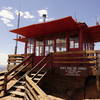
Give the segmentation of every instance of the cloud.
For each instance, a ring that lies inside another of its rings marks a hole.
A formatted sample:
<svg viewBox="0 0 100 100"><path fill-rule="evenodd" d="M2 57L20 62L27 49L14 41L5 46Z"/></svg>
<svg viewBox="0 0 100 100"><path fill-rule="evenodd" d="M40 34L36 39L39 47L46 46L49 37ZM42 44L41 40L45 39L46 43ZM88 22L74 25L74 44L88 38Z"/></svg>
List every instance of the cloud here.
<svg viewBox="0 0 100 100"><path fill-rule="evenodd" d="M42 15L45 14L48 16L48 10L46 9L42 9L37 11L40 17L44 16Z"/></svg>
<svg viewBox="0 0 100 100"><path fill-rule="evenodd" d="M46 22L54 20L56 18L46 18ZM37 21L42 22L43 22L43 18L41 18Z"/></svg>
<svg viewBox="0 0 100 100"><path fill-rule="evenodd" d="M16 10L15 13L17 16L19 13L20 12L20 16L24 18L25 19L31 19L35 18L29 11L25 11L25 12L20 11Z"/></svg>
<svg viewBox="0 0 100 100"><path fill-rule="evenodd" d="M48 8L44 9L42 9L37 11L40 17L41 18L37 21L42 22L43 22L43 14L46 14L46 21L51 21L55 19L53 18L49 18L48 15Z"/></svg>
<svg viewBox="0 0 100 100"><path fill-rule="evenodd" d="M2 21L6 24L6 23L10 23L11 21L9 19L5 18L1 18Z"/></svg>
<svg viewBox="0 0 100 100"><path fill-rule="evenodd" d="M24 16L22 16L26 19L31 19L35 17L29 13L31 12L24 12Z"/></svg>
<svg viewBox="0 0 100 100"><path fill-rule="evenodd" d="M10 20L6 18L1 18L0 18L2 22L3 20L3 23L7 25L9 27L13 27L15 25L11 24L11 20Z"/></svg>
<svg viewBox="0 0 100 100"><path fill-rule="evenodd" d="M0 10L0 18L3 23L7 26L9 27L13 27L14 26L11 21L15 19L15 17L12 11L12 7L2 7L4 8Z"/></svg>
<svg viewBox="0 0 100 100"><path fill-rule="evenodd" d="M12 20L16 19L15 18L14 15L11 11L6 9L2 9L1 11L0 9L0 17L6 18Z"/></svg>
<svg viewBox="0 0 100 100"><path fill-rule="evenodd" d="M15 10L11 7L3 7L0 11L0 19L5 25L9 27L13 27L14 26L13 21L15 18L17 14L18 17L19 11L17 10ZM20 16L24 18L25 19L31 19L36 18L28 11L20 11Z"/></svg>
<svg viewBox="0 0 100 100"><path fill-rule="evenodd" d="M10 7L3 7L3 9L12 10L14 8Z"/></svg>

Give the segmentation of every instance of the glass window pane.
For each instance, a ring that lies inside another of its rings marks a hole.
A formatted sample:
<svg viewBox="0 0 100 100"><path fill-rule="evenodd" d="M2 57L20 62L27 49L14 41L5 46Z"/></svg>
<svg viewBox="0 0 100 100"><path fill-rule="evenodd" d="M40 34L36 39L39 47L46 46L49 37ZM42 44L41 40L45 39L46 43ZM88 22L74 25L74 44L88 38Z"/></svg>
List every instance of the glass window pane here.
<svg viewBox="0 0 100 100"><path fill-rule="evenodd" d="M74 41L70 41L70 48L74 48Z"/></svg>
<svg viewBox="0 0 100 100"><path fill-rule="evenodd" d="M62 51L66 51L66 39L64 38L60 38L56 39L56 51L58 52Z"/></svg>
<svg viewBox="0 0 100 100"><path fill-rule="evenodd" d="M45 46L45 55L49 54L50 53L54 52L54 40L46 40L45 43L46 43Z"/></svg>
<svg viewBox="0 0 100 100"><path fill-rule="evenodd" d="M44 46L43 41L36 41L36 49L35 53L36 51L36 56L43 56L44 54Z"/></svg>
<svg viewBox="0 0 100 100"><path fill-rule="evenodd" d="M70 37L69 41L70 39L70 48L79 48L79 43L78 36L73 36L71 37Z"/></svg>
<svg viewBox="0 0 100 100"><path fill-rule="evenodd" d="M28 39L27 52L28 53L33 53L34 45L34 40L32 39Z"/></svg>

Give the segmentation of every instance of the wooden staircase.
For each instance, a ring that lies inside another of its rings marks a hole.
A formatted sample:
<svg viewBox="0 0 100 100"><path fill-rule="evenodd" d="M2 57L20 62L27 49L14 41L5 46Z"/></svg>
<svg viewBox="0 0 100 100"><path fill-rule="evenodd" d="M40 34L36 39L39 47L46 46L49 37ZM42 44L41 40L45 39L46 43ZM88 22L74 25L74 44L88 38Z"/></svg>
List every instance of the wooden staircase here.
<svg viewBox="0 0 100 100"><path fill-rule="evenodd" d="M8 95L16 97L24 98L25 93L24 95L25 92L25 89L24 84L25 86L25 82L22 78L20 81L16 82L16 84L8 90Z"/></svg>
<svg viewBox="0 0 100 100"><path fill-rule="evenodd" d="M26 61L23 61L22 64L21 63L19 67L19 64L18 66L14 68L16 70L11 69L13 70L11 70L5 75L5 79L6 85L5 84L6 88L5 86L6 92L5 90L6 94L7 95L20 98L23 99L25 98L25 87L26 89L25 83L26 85L25 75L27 74L32 81L36 84L38 84L43 78L46 74L47 72L48 71L46 65L47 67L48 62L47 57L45 57L41 60L34 66L32 66L34 64L29 64L27 61L28 61L30 57L26 59ZM20 77L16 80L15 77L15 76L19 75L17 74L19 73L24 69L27 67L30 66L31 66L33 67L30 69ZM9 83L9 81L13 80L14 78L17 82L15 82L15 84L9 89L7 89L7 83ZM9 75L13 75L12 76L9 80L8 78ZM23 63L24 62L24 65Z"/></svg>
<svg viewBox="0 0 100 100"><path fill-rule="evenodd" d="M8 96L9 95L16 97L19 97L23 99L24 99L25 95L25 80L23 78L17 82L16 83L8 92ZM39 80L43 80L42 79L46 74L46 72L41 72L43 73L40 73L36 75L36 73L33 73L29 74L30 78L32 79L35 84L37 84L41 81Z"/></svg>
<svg viewBox="0 0 100 100"><path fill-rule="evenodd" d="M1 73L0 71L0 96L4 95L2 93L2 92L4 89L4 78L6 71L2 71Z"/></svg>

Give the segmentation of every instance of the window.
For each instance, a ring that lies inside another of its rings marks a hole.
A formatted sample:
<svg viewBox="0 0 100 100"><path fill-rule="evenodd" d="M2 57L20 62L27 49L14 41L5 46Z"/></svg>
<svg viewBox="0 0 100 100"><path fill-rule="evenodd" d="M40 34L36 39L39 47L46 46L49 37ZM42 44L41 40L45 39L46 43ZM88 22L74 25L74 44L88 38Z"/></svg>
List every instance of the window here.
<svg viewBox="0 0 100 100"><path fill-rule="evenodd" d="M46 40L45 43L45 55L49 54L50 53L54 52L54 40Z"/></svg>
<svg viewBox="0 0 100 100"><path fill-rule="evenodd" d="M60 39L56 39L56 51L58 52L62 51L66 51L66 38L58 38Z"/></svg>
<svg viewBox="0 0 100 100"><path fill-rule="evenodd" d="M43 56L44 54L44 46L43 41L36 41L36 48L35 53L36 51L36 56Z"/></svg>
<svg viewBox="0 0 100 100"><path fill-rule="evenodd" d="M27 52L28 53L33 53L34 44L34 40L32 39L28 39Z"/></svg>
<svg viewBox="0 0 100 100"><path fill-rule="evenodd" d="M79 48L79 45L78 36L72 36L74 37L70 37L69 41L70 39L70 48Z"/></svg>

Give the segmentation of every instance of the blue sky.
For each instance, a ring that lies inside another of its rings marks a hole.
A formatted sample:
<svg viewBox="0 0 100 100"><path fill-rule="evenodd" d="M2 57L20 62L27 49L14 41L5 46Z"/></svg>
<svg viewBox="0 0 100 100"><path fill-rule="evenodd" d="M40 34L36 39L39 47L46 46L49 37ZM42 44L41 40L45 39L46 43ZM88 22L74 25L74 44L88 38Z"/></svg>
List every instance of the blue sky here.
<svg viewBox="0 0 100 100"><path fill-rule="evenodd" d="M76 19L81 22L85 22L90 26L95 25L96 21L96 18L100 23L100 0L0 0L0 56L2 60L2 55L5 55L14 53L15 40L14 42L13 38L15 38L15 34L10 33L9 30L14 29L17 27L17 14L18 10L20 10L22 15L21 16L20 27L36 23L39 23L41 20L41 13L46 12L48 16L47 20L51 20L60 18L68 16L73 16L74 18L78 18ZM19 50L17 50L21 53L23 51L23 47L21 50L22 43L19 43ZM96 48L100 48L98 43L96 47ZM0 64L2 62L1 60ZM5 63L4 60L3 62Z"/></svg>

